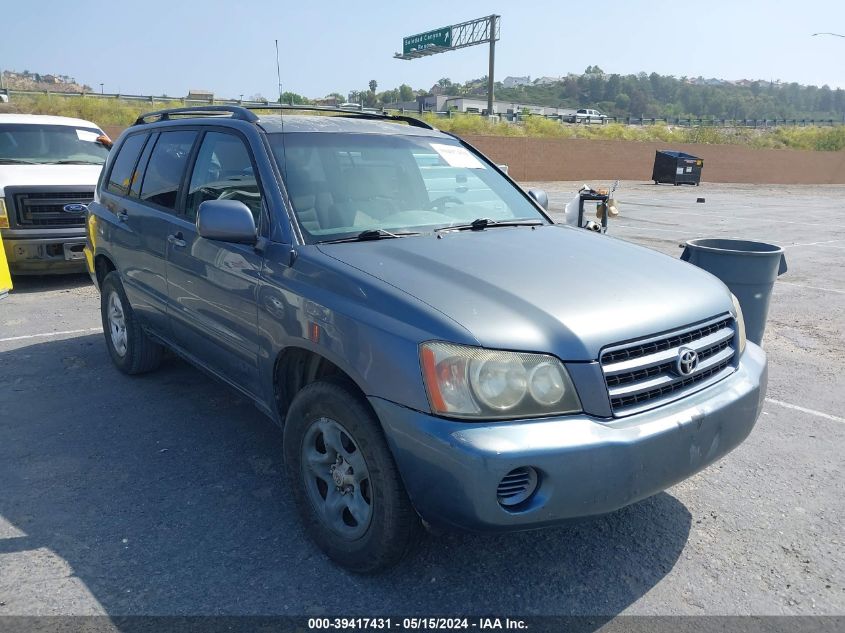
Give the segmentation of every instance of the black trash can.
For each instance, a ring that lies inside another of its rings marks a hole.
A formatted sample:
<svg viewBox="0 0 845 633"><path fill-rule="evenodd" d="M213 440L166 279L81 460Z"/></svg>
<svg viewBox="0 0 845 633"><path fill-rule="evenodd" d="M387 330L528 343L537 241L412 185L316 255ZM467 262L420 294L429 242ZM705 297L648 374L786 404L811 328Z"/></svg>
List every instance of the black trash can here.
<svg viewBox="0 0 845 633"><path fill-rule="evenodd" d="M703 160L695 156L677 151L661 150L656 152L652 178L655 184L662 183L668 183L676 185L687 184L699 186L703 164Z"/></svg>

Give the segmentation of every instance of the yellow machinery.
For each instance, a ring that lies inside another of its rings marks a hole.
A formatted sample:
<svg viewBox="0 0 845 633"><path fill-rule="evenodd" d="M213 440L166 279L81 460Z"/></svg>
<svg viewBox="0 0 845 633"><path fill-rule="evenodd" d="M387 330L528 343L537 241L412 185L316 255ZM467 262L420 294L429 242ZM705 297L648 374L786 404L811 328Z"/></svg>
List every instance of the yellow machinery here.
<svg viewBox="0 0 845 633"><path fill-rule="evenodd" d="M5 252L2 241L2 237L0 237L0 299L4 298L12 288L12 282L10 273L6 258Z"/></svg>

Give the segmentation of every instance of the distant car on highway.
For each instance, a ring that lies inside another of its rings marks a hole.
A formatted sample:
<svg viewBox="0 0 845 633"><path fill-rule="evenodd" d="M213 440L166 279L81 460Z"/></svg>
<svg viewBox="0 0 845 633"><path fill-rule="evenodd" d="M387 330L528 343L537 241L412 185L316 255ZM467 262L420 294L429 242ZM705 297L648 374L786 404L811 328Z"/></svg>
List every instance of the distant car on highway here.
<svg viewBox="0 0 845 633"><path fill-rule="evenodd" d="M606 115L594 109L587 109L583 108L575 111L575 113L569 115L565 120L571 123L604 123L608 118Z"/></svg>

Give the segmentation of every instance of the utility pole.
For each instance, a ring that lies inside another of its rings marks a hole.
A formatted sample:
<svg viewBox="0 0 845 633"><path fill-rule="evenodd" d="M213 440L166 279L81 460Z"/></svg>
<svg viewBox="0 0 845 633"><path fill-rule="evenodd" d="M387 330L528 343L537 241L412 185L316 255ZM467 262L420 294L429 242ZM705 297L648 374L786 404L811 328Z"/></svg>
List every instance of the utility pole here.
<svg viewBox="0 0 845 633"><path fill-rule="evenodd" d="M496 14L489 16L489 60L488 83L488 117L492 117L494 113L493 107L494 103L494 76L495 54L495 48L496 18Z"/></svg>

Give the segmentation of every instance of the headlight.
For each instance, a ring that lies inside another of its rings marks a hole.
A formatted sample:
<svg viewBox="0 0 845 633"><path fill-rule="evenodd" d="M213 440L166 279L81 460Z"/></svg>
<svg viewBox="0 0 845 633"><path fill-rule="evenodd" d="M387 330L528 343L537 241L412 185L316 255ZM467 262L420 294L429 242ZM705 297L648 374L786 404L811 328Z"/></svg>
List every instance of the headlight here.
<svg viewBox="0 0 845 633"><path fill-rule="evenodd" d="M9 222L7 214L7 211L4 198L0 198L0 228L9 228Z"/></svg>
<svg viewBox="0 0 845 633"><path fill-rule="evenodd" d="M434 413L458 418L507 418L530 417L578 412L582 407L564 365L556 358L548 355L499 351L446 343L423 343L420 350L422 371L430 404Z"/></svg>
<svg viewBox="0 0 845 633"><path fill-rule="evenodd" d="M736 296L731 293L731 296L735 312L739 338L739 354L743 353L746 346L746 333L743 312L740 303Z"/></svg>

